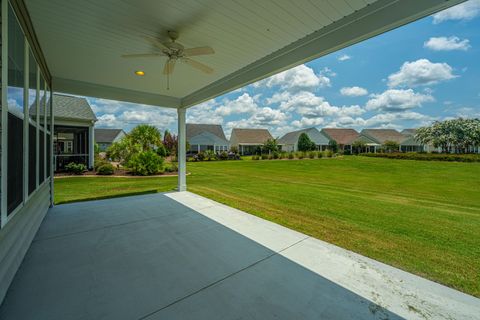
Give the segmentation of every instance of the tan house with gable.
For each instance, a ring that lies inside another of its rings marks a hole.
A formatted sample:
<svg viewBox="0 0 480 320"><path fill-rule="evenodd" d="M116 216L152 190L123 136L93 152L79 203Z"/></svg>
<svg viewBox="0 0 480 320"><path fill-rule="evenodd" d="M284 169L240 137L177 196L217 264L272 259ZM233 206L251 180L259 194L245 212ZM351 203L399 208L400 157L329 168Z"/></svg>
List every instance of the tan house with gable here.
<svg viewBox="0 0 480 320"><path fill-rule="evenodd" d="M249 155L254 154L257 148L262 146L266 141L274 138L267 129L253 129L237 128L233 128L230 139L230 147L237 147L241 155Z"/></svg>

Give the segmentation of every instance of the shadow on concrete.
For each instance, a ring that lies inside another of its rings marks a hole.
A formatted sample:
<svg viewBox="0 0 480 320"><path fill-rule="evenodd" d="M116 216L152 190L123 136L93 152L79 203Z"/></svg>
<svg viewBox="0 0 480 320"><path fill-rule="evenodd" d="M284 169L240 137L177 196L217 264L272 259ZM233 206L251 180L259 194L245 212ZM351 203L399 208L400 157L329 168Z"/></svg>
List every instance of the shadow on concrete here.
<svg viewBox="0 0 480 320"><path fill-rule="evenodd" d="M269 249L184 206L162 194L155 194L61 205L50 210L40 228L9 290L0 310L0 319L227 319L402 319L398 315L312 272Z"/></svg>

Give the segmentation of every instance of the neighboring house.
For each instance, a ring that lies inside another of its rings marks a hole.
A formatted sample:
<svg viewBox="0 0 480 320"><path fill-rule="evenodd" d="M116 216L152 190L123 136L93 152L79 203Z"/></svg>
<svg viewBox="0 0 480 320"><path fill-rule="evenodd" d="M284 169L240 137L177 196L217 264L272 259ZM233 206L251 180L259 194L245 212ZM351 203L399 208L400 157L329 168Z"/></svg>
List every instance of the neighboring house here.
<svg viewBox="0 0 480 320"><path fill-rule="evenodd" d="M54 128L53 148L54 164L55 171L63 170L66 165L71 162L84 164L89 168L93 168L94 156L94 124L97 120L86 98L59 94L53 94L53 108L55 117ZM35 108L30 107L30 114L35 114ZM47 115L51 111L47 107ZM50 106L49 102L46 106Z"/></svg>
<svg viewBox="0 0 480 320"><path fill-rule="evenodd" d="M317 150L321 150L322 151L327 149L329 141L329 138L315 128L311 127L313 128L309 128L287 133L279 139L278 143L282 146L282 151L286 151L289 152L294 151L298 151L298 139L302 133L306 133L312 142L314 142Z"/></svg>
<svg viewBox="0 0 480 320"><path fill-rule="evenodd" d="M202 151L209 150L213 150L216 152L224 151L228 151L229 147L229 143L225 136L223 129L221 125L209 124L198 124L186 123L186 137L187 141L190 146L188 152L189 153L198 153Z"/></svg>
<svg viewBox="0 0 480 320"><path fill-rule="evenodd" d="M403 129L400 133L406 136L411 136L415 135L416 131L416 129L411 128L409 129Z"/></svg>
<svg viewBox="0 0 480 320"><path fill-rule="evenodd" d="M241 155L249 155L254 154L257 148L261 147L266 141L273 138L269 131L266 129L246 129L234 128L231 133L230 142L230 147L237 147Z"/></svg>
<svg viewBox="0 0 480 320"><path fill-rule="evenodd" d="M429 147L424 145L418 141L414 138L414 135L408 135L410 136L406 136L404 140L400 143L400 151L405 152L416 152L431 151Z"/></svg>
<svg viewBox="0 0 480 320"><path fill-rule="evenodd" d="M365 129L361 131L361 135L371 139L380 145L384 145L386 141L392 141L398 143L399 145L404 141L406 137L395 129Z"/></svg>
<svg viewBox="0 0 480 320"><path fill-rule="evenodd" d="M359 133L354 129L342 128L325 128L320 131L330 140L335 140L340 150L344 150L342 151L348 150L352 151L352 145L355 140L359 137Z"/></svg>
<svg viewBox="0 0 480 320"><path fill-rule="evenodd" d="M126 134L124 130L122 129L105 129L95 128L94 130L94 134L95 142L98 146L100 151L102 152L106 151L108 147L112 145L113 143L118 141L122 139Z"/></svg>
<svg viewBox="0 0 480 320"><path fill-rule="evenodd" d="M376 153L378 148L382 145L375 140L361 133L360 133L357 138L355 138L352 142L352 146L351 151L353 152L354 150L353 145L357 142L362 142L365 146L361 152L367 152Z"/></svg>

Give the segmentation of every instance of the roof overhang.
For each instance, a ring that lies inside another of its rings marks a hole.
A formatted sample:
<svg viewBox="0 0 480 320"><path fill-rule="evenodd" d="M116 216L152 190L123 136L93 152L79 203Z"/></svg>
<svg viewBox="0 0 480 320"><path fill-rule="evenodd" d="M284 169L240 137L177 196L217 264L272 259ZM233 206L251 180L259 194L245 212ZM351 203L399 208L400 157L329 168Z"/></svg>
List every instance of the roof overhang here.
<svg viewBox="0 0 480 320"><path fill-rule="evenodd" d="M214 4L209 0L200 0L195 3L151 0L131 1L116 0L83 2L79 1L65 2L61 0L24 0L10 0L18 7L24 7L23 11L31 21L30 27L38 45L35 50L43 53L44 62L39 63L51 73L53 90L60 92L173 108L187 108L295 66L325 55L460 3L465 0L339 0L314 3L307 1L278 1L240 2L229 0ZM217 54L197 59L210 65L217 71L213 75L208 76L182 65L177 67L171 81L171 91L165 88L165 78L161 73L164 61L151 59L129 60L120 58L120 54L153 51L152 47L144 42L139 35L148 35L158 37L170 29L177 29L180 34L179 41L187 47L209 45L215 48ZM141 78L134 76L132 71L138 66L142 67L150 76ZM283 24L288 32L281 32Z"/></svg>

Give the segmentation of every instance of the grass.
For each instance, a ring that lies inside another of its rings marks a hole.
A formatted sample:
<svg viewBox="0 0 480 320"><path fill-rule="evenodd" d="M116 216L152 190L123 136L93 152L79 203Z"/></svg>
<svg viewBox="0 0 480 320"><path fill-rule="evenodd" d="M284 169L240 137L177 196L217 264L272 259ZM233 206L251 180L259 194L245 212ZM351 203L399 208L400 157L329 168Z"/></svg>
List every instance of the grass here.
<svg viewBox="0 0 480 320"><path fill-rule="evenodd" d="M188 187L191 191L315 237L444 284L475 296L480 297L480 172L480 163L456 163L430 162L360 157L346 157L333 159L264 161L233 161L188 163L188 170L192 173L188 178ZM72 178L56 180L56 202L61 202L137 192L172 190L176 184L176 178L164 178L125 179L119 178Z"/></svg>

